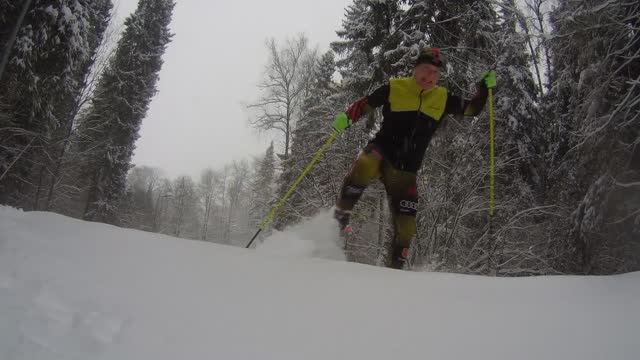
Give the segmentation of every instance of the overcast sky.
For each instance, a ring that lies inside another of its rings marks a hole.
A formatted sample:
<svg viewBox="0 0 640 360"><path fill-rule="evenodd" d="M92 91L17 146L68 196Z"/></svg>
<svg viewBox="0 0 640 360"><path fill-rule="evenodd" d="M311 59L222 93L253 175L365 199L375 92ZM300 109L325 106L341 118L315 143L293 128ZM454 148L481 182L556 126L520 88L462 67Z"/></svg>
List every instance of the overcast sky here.
<svg viewBox="0 0 640 360"><path fill-rule="evenodd" d="M190 175L198 178L201 170L207 167L219 167L233 160L263 153L274 134L258 134L247 126L248 114L242 104L256 100L259 94L256 87L267 61L265 41L270 36L280 41L300 33L305 33L313 45L318 45L320 52L328 51L330 42L338 39L334 32L340 28L345 8L350 4L351 0L306 0L236 1L177 0L171 28L175 35L165 54L157 94L143 123L133 161L137 165L147 165L163 168L167 176ZM122 20L135 9L138 0L114 0L118 17Z"/></svg>

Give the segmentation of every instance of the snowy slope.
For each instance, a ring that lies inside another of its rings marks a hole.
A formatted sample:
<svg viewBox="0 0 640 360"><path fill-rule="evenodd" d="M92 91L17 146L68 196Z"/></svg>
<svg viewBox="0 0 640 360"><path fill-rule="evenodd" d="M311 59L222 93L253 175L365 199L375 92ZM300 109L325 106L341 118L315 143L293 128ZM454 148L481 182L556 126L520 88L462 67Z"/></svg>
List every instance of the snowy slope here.
<svg viewBox="0 0 640 360"><path fill-rule="evenodd" d="M439 359L640 359L640 273L608 277L551 277L502 279L431 273L402 272L332 260L304 258L310 247L292 256L277 255L287 241L281 238L265 250L254 251L180 239L75 220L50 213L24 213L0 206L0 359L119 359Z"/></svg>

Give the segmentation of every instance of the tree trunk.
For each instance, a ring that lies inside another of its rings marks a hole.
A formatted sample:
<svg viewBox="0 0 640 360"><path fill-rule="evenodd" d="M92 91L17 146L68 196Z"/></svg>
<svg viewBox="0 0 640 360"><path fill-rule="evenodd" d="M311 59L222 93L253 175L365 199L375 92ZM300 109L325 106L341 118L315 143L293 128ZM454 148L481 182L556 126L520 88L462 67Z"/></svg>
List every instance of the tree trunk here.
<svg viewBox="0 0 640 360"><path fill-rule="evenodd" d="M212 202L211 195L207 195L207 197L205 201L205 212L203 220L203 224L201 234L201 240L206 241L207 234L208 230L208 224L210 216L211 204Z"/></svg>
<svg viewBox="0 0 640 360"><path fill-rule="evenodd" d="M40 199L41 190L43 186L43 181L45 170L45 166L41 164L40 169L38 176L38 183L36 189L32 210L37 211L39 210L39 197Z"/></svg>
<svg viewBox="0 0 640 360"><path fill-rule="evenodd" d="M92 204L97 198L98 184L100 176L100 170L97 170L92 177L85 204L85 208L83 212L83 219L91 221L91 220L95 220L95 216L89 214L90 209Z"/></svg>

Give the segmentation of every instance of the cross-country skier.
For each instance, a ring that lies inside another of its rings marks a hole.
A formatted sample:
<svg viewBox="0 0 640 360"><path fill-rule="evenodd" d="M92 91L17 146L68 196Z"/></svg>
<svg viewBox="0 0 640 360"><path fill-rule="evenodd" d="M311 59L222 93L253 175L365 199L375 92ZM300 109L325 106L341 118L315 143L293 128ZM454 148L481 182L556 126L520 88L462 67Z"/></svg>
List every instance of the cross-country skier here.
<svg viewBox="0 0 640 360"><path fill-rule="evenodd" d="M444 62L443 57L438 48L426 48L420 51L414 66L413 77L394 78L368 95L358 100L349 107L346 113L341 113L336 116L333 126L336 131L341 132L375 108L383 106L383 118L381 129L360 153L346 177L336 204L335 217L339 223L341 231L348 233L352 231L349 225L351 211L367 186L373 180L379 178L382 182L390 199L390 204L394 229L394 240L390 266L400 270L406 262L411 242L416 232L416 215L418 207L418 196L416 186L416 175L420 167L429 142L444 116L448 114L472 116L478 115L483 109L488 93L487 89L496 86L496 71L487 71L478 84L476 93L471 100L466 100L452 94L445 88L437 85Z"/></svg>

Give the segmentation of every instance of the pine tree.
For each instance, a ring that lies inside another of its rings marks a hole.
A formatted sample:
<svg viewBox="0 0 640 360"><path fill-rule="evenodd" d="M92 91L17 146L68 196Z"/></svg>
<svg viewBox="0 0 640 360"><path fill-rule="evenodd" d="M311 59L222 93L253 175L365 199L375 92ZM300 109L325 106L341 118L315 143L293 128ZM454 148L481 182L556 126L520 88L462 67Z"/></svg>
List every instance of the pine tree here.
<svg viewBox="0 0 640 360"><path fill-rule="evenodd" d="M345 17L342 24L342 28L335 33L342 39L331 44L332 50L340 57L336 64L343 79L343 86L351 91L357 96L362 96L383 82L390 76L394 76L398 74L385 71L392 68L391 63L397 59L387 59L388 51L395 49L400 39L400 32L394 31L402 12L399 1L392 0L388 1L355 0L345 11Z"/></svg>
<svg viewBox="0 0 640 360"><path fill-rule="evenodd" d="M496 66L500 80L500 96L496 105L497 116L503 120L502 147L501 152L508 163L513 163L511 159L515 160L514 171L509 171L515 174L519 174L521 179L530 185L531 190L541 191L542 181L541 159L538 157L541 153L542 127L538 106L539 102L533 76L529 69L532 62L532 55L525 52L526 46L526 38L519 30L517 26L521 21L522 14L517 12L517 8L514 0L505 0L502 9L502 22L499 37L495 48Z"/></svg>
<svg viewBox="0 0 640 360"><path fill-rule="evenodd" d="M533 74L530 70L533 64L532 55L528 53L526 33L522 27L523 16L514 0L504 0L500 6L499 25L491 52L499 80L499 84L494 98L496 128L495 143L497 162L496 166L498 211L492 220L494 233L501 234L488 239L486 247L489 251L489 271L493 273L541 273L555 271L548 265L551 259L547 238L540 220L546 214L541 210L544 203L544 168L542 158L544 146L542 135L543 131L543 121L539 110L540 104ZM487 203L486 179L483 188L477 195ZM488 153L484 150L482 164L486 170ZM508 258L510 262L510 268L503 269L501 265Z"/></svg>
<svg viewBox="0 0 640 360"><path fill-rule="evenodd" d="M125 29L108 67L101 76L89 109L79 128L80 148L84 151L91 148L85 159L86 175L89 179L84 218L112 223L117 222L117 211L118 201L125 189L126 175L131 166L130 163L141 122L145 116L150 102L156 91L156 86L163 61L162 56L171 37L168 27L170 22L174 5L173 0L140 0L137 10L125 21Z"/></svg>
<svg viewBox="0 0 640 360"><path fill-rule="evenodd" d="M547 162L550 166L548 197L554 198L558 205L571 210L570 219L553 227L554 233L568 233L567 245L576 249L574 259L563 259L565 267L584 273L610 273L637 270L640 264L639 221L638 205L640 200L637 184L640 177L640 151L638 145L640 121L637 115L640 110L640 88L638 84L640 69L640 43L635 29L640 23L640 5L634 2L593 0L579 3L561 0L551 15L552 32L551 51L551 88L547 97L548 118L556 119L546 135L551 145Z"/></svg>
<svg viewBox="0 0 640 360"><path fill-rule="evenodd" d="M64 114L59 118L58 125L52 134L45 150L47 155L44 159L41 171L45 175L38 175L38 179L34 202L34 209L40 209L49 210L53 209L56 201L57 184L62 183L61 179L64 163L67 159L68 151L71 144L74 127L85 97L86 89L90 87L90 79L97 60L100 55L99 50L104 44L103 42L111 16L112 0L101 0L99 1L87 1L87 7L93 11L89 13L88 22L90 26L87 31L88 58L79 64L79 70L75 76L76 86L72 96L65 101L57 104L60 113ZM77 6L78 2L73 4Z"/></svg>
<svg viewBox="0 0 640 360"><path fill-rule="evenodd" d="M276 167L276 161L274 151L273 141L267 149L264 157L257 161L255 173L251 186L252 199L250 213L251 221L253 226L257 226L267 214L274 202L275 171Z"/></svg>
<svg viewBox="0 0 640 360"><path fill-rule="evenodd" d="M126 223L120 224L126 227L148 231L152 231L153 227L155 199L155 195L161 182L161 169L144 166L135 166L129 173L127 179L127 188L126 192L128 199L124 203L128 205L129 212L125 214Z"/></svg>
<svg viewBox="0 0 640 360"><path fill-rule="evenodd" d="M0 178L1 202L29 208L38 208L41 195L45 195L49 174L55 174L73 124L73 120L84 84L108 21L112 5L110 0L91 1L85 0L63 0L59 1L34 1L28 11L10 55L10 61L3 75L0 91L0 139L4 147L0 155L0 174L4 174L4 178ZM21 2L7 1L0 14L0 33L6 33L13 25Z"/></svg>

